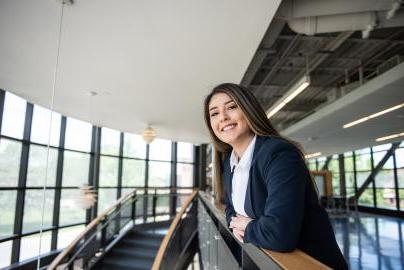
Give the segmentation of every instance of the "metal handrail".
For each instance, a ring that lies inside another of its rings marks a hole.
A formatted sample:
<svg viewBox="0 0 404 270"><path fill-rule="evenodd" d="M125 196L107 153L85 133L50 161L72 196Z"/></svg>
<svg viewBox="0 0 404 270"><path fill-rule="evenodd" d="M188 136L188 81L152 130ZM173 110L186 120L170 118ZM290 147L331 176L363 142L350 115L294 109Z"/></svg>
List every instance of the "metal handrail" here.
<svg viewBox="0 0 404 270"><path fill-rule="evenodd" d="M186 211L192 202L197 196L198 194L198 190L194 190L190 196L187 199L181 209L176 215L176 216L170 226L168 231L163 240L158 251L152 267L152 270L159 270L163 259L163 257L169 245L170 240L174 234L180 222L183 218L183 216L186 212Z"/></svg>
<svg viewBox="0 0 404 270"><path fill-rule="evenodd" d="M109 214L119 208L122 204L136 196L136 190L135 190L123 196L114 204L105 210L87 225L84 231L83 231L59 254L52 262L47 269L49 270L53 270L66 259L67 256L71 253L90 231L107 218Z"/></svg>
<svg viewBox="0 0 404 270"><path fill-rule="evenodd" d="M202 207L208 210L208 213L211 218L217 221L215 226L219 226L218 230L220 235L214 237L216 238L227 239L232 238L232 243L237 243L238 247L242 250L241 254L246 254L254 265L260 269L292 269L301 270L305 269L322 270L329 270L330 268L303 252L297 249L291 252L285 253L276 252L260 248L249 243L242 244L238 242L230 231L228 227L224 212L224 206L216 203L213 197L205 192L199 192L199 197L202 203Z"/></svg>

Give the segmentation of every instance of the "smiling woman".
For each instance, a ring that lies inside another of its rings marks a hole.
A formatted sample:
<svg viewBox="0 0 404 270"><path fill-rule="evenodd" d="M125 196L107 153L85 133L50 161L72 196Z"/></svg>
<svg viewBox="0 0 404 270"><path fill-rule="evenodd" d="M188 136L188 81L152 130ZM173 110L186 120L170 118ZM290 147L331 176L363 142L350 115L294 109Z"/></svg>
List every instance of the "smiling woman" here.
<svg viewBox="0 0 404 270"><path fill-rule="evenodd" d="M281 136L271 124L264 111L252 93L240 85L227 83L215 87L205 100L204 108L205 114L205 120L213 142L216 156L215 163L215 182L217 186L217 197L226 204L226 219L236 238L241 242L249 242L260 247L280 252L289 252L297 248L334 269L347 269L347 265L336 242L335 236L328 217L324 209L320 206L314 183L306 166L303 153L297 144Z"/></svg>

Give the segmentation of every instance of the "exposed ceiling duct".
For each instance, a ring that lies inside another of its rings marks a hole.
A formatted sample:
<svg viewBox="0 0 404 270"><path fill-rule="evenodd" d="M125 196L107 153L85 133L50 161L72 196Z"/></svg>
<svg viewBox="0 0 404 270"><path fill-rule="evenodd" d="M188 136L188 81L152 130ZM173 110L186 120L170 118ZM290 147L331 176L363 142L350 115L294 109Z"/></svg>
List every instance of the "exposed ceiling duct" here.
<svg viewBox="0 0 404 270"><path fill-rule="evenodd" d="M364 39L369 36L369 32L376 28L399 27L404 25L404 12L396 12L400 6L401 1L377 1L367 0L354 2L345 0L341 1L315 1L317 0L302 1L288 0L282 6L278 18L280 17L287 21L290 28L297 33L311 35L334 32L353 31L362 31Z"/></svg>

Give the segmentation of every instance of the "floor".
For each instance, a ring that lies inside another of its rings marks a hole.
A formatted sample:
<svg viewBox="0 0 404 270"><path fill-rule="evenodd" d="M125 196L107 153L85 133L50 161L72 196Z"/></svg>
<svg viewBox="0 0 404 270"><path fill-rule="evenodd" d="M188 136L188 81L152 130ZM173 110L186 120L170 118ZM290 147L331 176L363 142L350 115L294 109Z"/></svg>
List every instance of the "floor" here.
<svg viewBox="0 0 404 270"><path fill-rule="evenodd" d="M338 243L345 257L348 261L352 270L359 269L368 270L392 269L404 269L404 252L403 248L404 228L404 220L402 219L371 215L361 214L358 216L352 215L349 217L333 217L331 218Z"/></svg>

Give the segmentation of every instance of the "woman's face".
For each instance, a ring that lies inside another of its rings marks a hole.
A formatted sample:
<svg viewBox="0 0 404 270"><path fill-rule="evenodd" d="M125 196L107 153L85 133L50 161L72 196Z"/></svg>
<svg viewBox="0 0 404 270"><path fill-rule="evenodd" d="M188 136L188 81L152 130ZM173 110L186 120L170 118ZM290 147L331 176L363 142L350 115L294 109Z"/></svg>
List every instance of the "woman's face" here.
<svg viewBox="0 0 404 270"><path fill-rule="evenodd" d="M218 93L213 95L209 103L209 112L211 127L215 135L222 141L233 146L242 141L251 133L246 117L242 111L233 100L230 96L225 93Z"/></svg>

